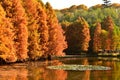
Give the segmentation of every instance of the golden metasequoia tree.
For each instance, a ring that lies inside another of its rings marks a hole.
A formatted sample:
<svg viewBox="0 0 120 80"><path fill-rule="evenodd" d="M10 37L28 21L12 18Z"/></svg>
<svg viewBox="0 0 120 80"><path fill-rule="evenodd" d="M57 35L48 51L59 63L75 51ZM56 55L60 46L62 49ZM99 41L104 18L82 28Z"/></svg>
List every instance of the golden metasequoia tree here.
<svg viewBox="0 0 120 80"><path fill-rule="evenodd" d="M28 49L27 51L28 41L27 43L28 37L27 22L24 8L22 7L21 0L1 0L2 5L4 9L6 12L6 17L10 19L13 26L14 38L14 42L15 52L18 59L19 60L21 61L26 59L28 57L27 53Z"/></svg>
<svg viewBox="0 0 120 80"><path fill-rule="evenodd" d="M97 52L100 51L101 47L101 24L98 22L97 21L95 28L93 32L93 38L92 36L93 41L93 45L91 46L93 50L93 52Z"/></svg>
<svg viewBox="0 0 120 80"><path fill-rule="evenodd" d="M28 26L27 24L29 33L28 36L29 34L28 41L29 45L28 47L29 51L28 53L30 58L35 59L43 55L47 51L47 47L45 46L47 46L48 36L48 28L46 24L47 24L46 21L46 15L44 9L42 8L42 4L36 0L23 0L24 8L25 8L28 19Z"/></svg>
<svg viewBox="0 0 120 80"><path fill-rule="evenodd" d="M67 46L66 41L65 43L65 38L64 33L61 27L58 22L57 18L54 11L49 3L47 2L45 6L46 6L47 21L47 22L49 33L48 48L49 48L48 51L48 55L50 52L50 55L56 55L61 56L59 55L64 55L63 51Z"/></svg>
<svg viewBox="0 0 120 80"><path fill-rule="evenodd" d="M2 6L1 5L0 3L0 58L1 58L7 62L15 62L17 60L14 48L14 44L13 39L14 34L12 29L13 27L10 22L8 18L4 17L6 16L6 14Z"/></svg>

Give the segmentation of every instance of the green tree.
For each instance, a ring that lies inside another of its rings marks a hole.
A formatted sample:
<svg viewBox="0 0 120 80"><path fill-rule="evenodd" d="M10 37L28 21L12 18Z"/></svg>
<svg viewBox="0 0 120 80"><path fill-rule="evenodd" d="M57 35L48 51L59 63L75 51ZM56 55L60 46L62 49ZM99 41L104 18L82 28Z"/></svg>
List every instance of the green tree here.
<svg viewBox="0 0 120 80"><path fill-rule="evenodd" d="M120 34L120 30L118 26L115 26L115 28L113 32L113 37L112 38L113 42L112 46L112 50L117 51L115 50L120 50L120 36L119 38Z"/></svg>

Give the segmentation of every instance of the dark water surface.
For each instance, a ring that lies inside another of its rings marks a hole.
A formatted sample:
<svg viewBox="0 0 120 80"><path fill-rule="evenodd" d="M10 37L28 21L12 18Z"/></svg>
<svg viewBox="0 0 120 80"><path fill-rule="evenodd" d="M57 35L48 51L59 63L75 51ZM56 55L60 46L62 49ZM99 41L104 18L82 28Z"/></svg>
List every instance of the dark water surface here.
<svg viewBox="0 0 120 80"><path fill-rule="evenodd" d="M0 66L0 80L120 80L120 60L117 58L64 58L64 59L48 61L44 62L36 61L38 62L30 62L22 63L12 64L8 65ZM77 64L82 65L97 65L109 67L113 68L110 70L101 70L103 71L98 70L90 71L91 70L81 71L74 71L56 70L48 69L47 66L54 65L61 65L63 64L72 64L79 65Z"/></svg>

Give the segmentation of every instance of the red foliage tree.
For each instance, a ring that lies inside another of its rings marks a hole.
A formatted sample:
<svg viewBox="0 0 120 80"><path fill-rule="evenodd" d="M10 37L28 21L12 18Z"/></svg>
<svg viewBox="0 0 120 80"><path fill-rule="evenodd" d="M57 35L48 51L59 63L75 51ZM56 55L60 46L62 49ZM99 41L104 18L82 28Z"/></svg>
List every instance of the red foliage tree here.
<svg viewBox="0 0 120 80"><path fill-rule="evenodd" d="M48 54L62 56L60 55L64 55L63 52L63 51L67 46L66 42L65 41L65 36L63 35L64 33L61 27L58 22L57 18L54 11L49 3L46 3L46 7L47 19L47 23L49 30L49 39L48 44L49 42L48 46L49 50L48 49Z"/></svg>

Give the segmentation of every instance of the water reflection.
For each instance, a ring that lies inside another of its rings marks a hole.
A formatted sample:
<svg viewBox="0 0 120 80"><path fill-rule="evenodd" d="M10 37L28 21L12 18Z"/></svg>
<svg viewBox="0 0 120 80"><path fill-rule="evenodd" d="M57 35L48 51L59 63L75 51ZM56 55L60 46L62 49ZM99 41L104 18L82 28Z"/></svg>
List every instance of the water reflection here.
<svg viewBox="0 0 120 80"><path fill-rule="evenodd" d="M63 59L58 61L58 60L49 61L45 62L31 62L15 64L12 64L8 66L9 65L0 66L0 80L119 80L120 78L120 73L119 75L120 69L120 62L118 60L114 59L115 60L108 58L109 59L88 58L78 58L80 59L73 58L75 59L71 58L73 59ZM92 71L88 70L84 71L70 71L58 70L54 70L46 68L47 66L54 65L61 65L63 64L73 64L90 65L94 65L107 66L112 68L112 70L104 71L98 71L100 70Z"/></svg>
<svg viewBox="0 0 120 80"><path fill-rule="evenodd" d="M90 80L90 70L86 70L84 74L86 75L83 75L83 76L82 80ZM83 65L89 65L88 59L86 58L84 58L83 61Z"/></svg>
<svg viewBox="0 0 120 80"><path fill-rule="evenodd" d="M30 79L28 80L66 80L67 78L67 72L63 70L51 70L46 68L46 66L51 65L62 65L63 63L57 60L50 62L46 63L48 62L44 63L44 65L40 65L34 66L37 64L35 63L33 63L29 68L28 66L29 73L31 73L28 78ZM39 65L39 61L38 63Z"/></svg>
<svg viewBox="0 0 120 80"><path fill-rule="evenodd" d="M15 66L0 66L0 80L28 80L27 75L28 77L28 71L25 66L17 65L13 65Z"/></svg>

